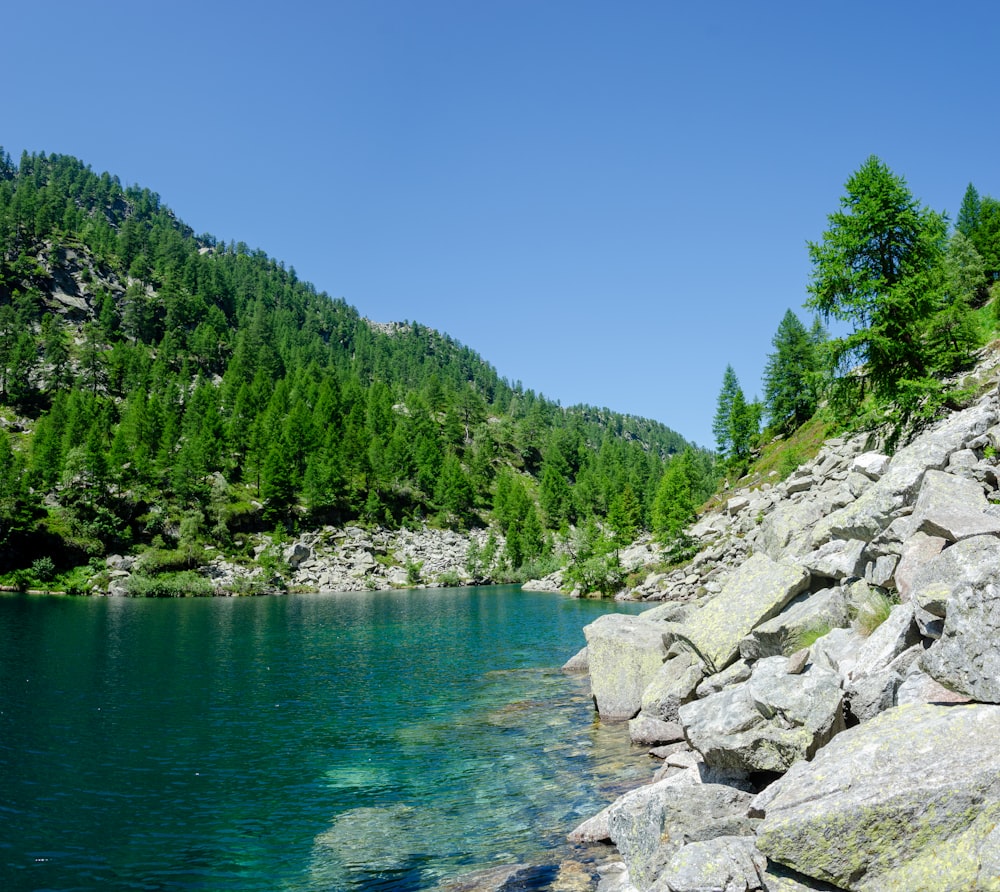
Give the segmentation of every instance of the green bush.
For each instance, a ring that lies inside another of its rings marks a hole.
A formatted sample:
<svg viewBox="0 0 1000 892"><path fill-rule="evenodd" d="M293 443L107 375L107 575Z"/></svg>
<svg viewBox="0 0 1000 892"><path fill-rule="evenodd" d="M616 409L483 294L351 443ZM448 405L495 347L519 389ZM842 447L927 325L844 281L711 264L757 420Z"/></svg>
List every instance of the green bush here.
<svg viewBox="0 0 1000 892"><path fill-rule="evenodd" d="M213 587L208 580L191 571L174 572L151 576L141 573L135 573L126 581L126 590L129 597L167 598L192 597L205 597L213 594Z"/></svg>
<svg viewBox="0 0 1000 892"><path fill-rule="evenodd" d="M56 577L56 570L55 565L51 557L44 556L35 560L31 566L31 572L35 579L43 583L51 582Z"/></svg>
<svg viewBox="0 0 1000 892"><path fill-rule="evenodd" d="M441 586L448 587L458 587L462 585L462 581L455 570L449 570L440 574L438 578L438 582Z"/></svg>

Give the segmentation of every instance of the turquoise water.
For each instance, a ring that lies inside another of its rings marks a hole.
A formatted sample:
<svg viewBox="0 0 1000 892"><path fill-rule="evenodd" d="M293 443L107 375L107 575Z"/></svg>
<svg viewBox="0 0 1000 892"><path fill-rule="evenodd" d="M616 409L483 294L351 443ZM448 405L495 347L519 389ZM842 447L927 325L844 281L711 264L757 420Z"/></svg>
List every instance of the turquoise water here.
<svg viewBox="0 0 1000 892"><path fill-rule="evenodd" d="M420 890L475 869L525 860L548 866L566 856L564 834L614 796L628 778L649 776L648 758L630 750L622 728L597 724L585 680L566 676L557 668L583 645L582 628L610 605L500 587L376 593L169 601L0 597L0 882L1 889Z"/></svg>

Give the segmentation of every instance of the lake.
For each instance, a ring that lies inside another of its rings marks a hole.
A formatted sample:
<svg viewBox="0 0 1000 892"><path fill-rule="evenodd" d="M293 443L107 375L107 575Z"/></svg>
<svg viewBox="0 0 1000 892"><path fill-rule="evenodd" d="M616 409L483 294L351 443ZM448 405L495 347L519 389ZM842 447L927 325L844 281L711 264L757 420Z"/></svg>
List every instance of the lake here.
<svg viewBox="0 0 1000 892"><path fill-rule="evenodd" d="M609 802L626 784L651 775L650 759L629 747L624 726L602 727L596 720L586 681L558 670L584 643L582 627L610 609L638 612L640 605L615 605L498 587L229 599L138 600L7 595L0 600L0 887L6 890L422 890L472 870L522 861L552 866L569 854L564 834Z"/></svg>

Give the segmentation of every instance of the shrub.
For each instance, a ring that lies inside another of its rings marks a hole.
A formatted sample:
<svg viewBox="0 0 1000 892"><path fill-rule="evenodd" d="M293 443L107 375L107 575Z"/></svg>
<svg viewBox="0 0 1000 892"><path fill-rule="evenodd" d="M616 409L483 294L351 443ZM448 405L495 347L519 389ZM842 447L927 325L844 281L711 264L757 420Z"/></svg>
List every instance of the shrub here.
<svg viewBox="0 0 1000 892"><path fill-rule="evenodd" d="M208 580L191 571L184 571L175 573L165 573L154 576L149 576L142 573L134 573L126 582L127 596L134 597L165 598L174 597L203 597L213 595L213 588Z"/></svg>
<svg viewBox="0 0 1000 892"><path fill-rule="evenodd" d="M418 585L421 581L421 573L423 565L423 562L413 562L411 561L406 564L407 583L410 585Z"/></svg>
<svg viewBox="0 0 1000 892"><path fill-rule="evenodd" d="M438 578L438 583L444 587L458 587L462 585L462 581L455 570L448 570L440 574Z"/></svg>
<svg viewBox="0 0 1000 892"><path fill-rule="evenodd" d="M55 565L51 557L44 556L35 560L31 566L31 572L35 579L44 583L50 582L56 577L56 570Z"/></svg>

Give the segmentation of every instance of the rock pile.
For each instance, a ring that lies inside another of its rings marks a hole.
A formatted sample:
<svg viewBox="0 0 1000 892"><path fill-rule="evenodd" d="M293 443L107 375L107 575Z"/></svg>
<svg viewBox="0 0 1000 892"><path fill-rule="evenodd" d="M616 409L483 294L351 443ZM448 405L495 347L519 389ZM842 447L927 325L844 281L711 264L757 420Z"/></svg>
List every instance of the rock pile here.
<svg viewBox="0 0 1000 892"><path fill-rule="evenodd" d="M866 449L863 438L830 440L818 456L780 484L734 495L723 508L691 529L703 548L684 573L647 581L637 595L668 601L637 616L605 615L584 630L588 646L572 663L587 666L601 720L629 722L630 736L666 759L652 783L626 794L570 835L575 842L611 841L628 869L606 875L599 889L646 892L778 890L1000 890L1000 497L995 457L1000 451L998 394L993 393L921 434L891 457Z"/></svg>

